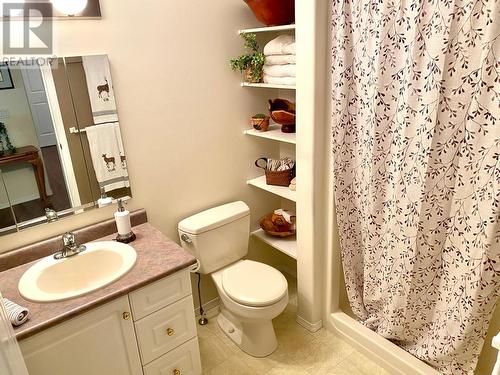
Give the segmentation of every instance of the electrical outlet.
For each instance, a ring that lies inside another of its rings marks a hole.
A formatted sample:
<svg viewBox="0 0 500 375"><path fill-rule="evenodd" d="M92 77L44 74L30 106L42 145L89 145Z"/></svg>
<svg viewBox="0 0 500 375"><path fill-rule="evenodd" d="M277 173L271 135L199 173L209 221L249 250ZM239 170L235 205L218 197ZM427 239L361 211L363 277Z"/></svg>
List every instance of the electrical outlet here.
<svg viewBox="0 0 500 375"><path fill-rule="evenodd" d="M0 109L0 119L6 119L10 117L10 114L8 109Z"/></svg>

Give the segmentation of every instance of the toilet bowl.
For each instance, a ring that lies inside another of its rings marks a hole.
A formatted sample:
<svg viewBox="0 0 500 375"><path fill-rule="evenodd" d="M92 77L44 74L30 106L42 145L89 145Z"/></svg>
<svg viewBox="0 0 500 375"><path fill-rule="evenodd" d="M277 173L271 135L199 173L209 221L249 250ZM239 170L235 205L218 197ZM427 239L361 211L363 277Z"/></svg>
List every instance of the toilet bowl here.
<svg viewBox="0 0 500 375"><path fill-rule="evenodd" d="M288 304L288 285L286 280L280 272L265 264L248 260L243 260L229 266L211 275L219 293L221 304L221 312L217 319L219 327L224 331L229 338L245 352L256 357L265 357L275 351L278 345L273 325L272 320L282 313Z"/></svg>
<svg viewBox="0 0 500 375"><path fill-rule="evenodd" d="M278 346L272 320L283 312L288 303L288 284L283 274L269 265L249 260L243 260L247 253L250 230L250 210L244 202L239 201L213 208L199 213L181 221L178 226L179 234L183 248L193 254L198 260L200 265L199 272L203 274L210 274L217 288L221 303L221 311L217 318L218 325L232 341L248 354L257 357L264 357L272 353Z"/></svg>

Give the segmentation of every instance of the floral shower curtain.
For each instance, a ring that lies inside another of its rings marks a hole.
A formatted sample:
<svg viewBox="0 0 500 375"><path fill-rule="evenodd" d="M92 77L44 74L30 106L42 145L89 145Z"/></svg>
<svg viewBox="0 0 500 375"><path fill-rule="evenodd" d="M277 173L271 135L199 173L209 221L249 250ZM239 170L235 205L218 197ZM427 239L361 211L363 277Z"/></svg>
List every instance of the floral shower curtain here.
<svg viewBox="0 0 500 375"><path fill-rule="evenodd" d="M332 5L332 57L333 142L336 203L347 292L353 311L365 325L445 374L473 374L489 322L500 292L500 0L333 0Z"/></svg>

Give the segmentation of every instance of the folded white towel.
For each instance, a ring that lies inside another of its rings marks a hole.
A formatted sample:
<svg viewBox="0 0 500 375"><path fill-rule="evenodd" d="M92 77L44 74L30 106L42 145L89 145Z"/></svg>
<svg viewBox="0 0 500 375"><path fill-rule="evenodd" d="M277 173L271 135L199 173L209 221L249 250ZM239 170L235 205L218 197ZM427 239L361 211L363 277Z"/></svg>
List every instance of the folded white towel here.
<svg viewBox="0 0 500 375"><path fill-rule="evenodd" d="M294 77L277 77L271 76L264 74L263 81L264 79L264 83L282 85L294 86L296 83L296 78Z"/></svg>
<svg viewBox="0 0 500 375"><path fill-rule="evenodd" d="M29 313L28 309L17 304L3 297L3 301L7 315L10 321L13 326L19 326L23 324L27 321Z"/></svg>
<svg viewBox="0 0 500 375"><path fill-rule="evenodd" d="M290 54L295 55L295 37L291 35L281 35L267 43L264 49L264 56L279 55L288 55Z"/></svg>
<svg viewBox="0 0 500 375"><path fill-rule="evenodd" d="M289 64L285 65L280 65L266 66L266 64L263 68L263 73L266 75L276 77L295 77L296 75L296 65L294 64Z"/></svg>
<svg viewBox="0 0 500 375"><path fill-rule="evenodd" d="M266 56L265 61L265 65L266 65L270 66L275 65L296 64L296 56L295 54L291 54L289 55L274 55Z"/></svg>

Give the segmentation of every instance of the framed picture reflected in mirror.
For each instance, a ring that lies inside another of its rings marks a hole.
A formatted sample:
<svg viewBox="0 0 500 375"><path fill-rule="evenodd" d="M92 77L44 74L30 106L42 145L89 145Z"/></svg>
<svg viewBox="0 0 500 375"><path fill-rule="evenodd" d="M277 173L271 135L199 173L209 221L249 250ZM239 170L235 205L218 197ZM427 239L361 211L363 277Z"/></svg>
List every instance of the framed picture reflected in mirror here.
<svg viewBox="0 0 500 375"><path fill-rule="evenodd" d="M14 86L12 78L11 73L7 64L3 63L0 63L0 90L11 89L15 88L14 87Z"/></svg>

